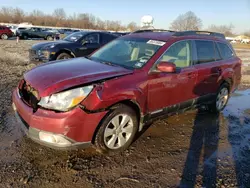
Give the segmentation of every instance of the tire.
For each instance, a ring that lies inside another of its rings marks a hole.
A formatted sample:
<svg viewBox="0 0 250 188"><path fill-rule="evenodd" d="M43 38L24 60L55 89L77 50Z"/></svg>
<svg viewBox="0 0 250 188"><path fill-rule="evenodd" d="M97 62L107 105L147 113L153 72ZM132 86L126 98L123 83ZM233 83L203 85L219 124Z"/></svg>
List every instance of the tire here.
<svg viewBox="0 0 250 188"><path fill-rule="evenodd" d="M8 39L8 35L6 34L2 34L1 37L2 40L7 40Z"/></svg>
<svg viewBox="0 0 250 188"><path fill-rule="evenodd" d="M138 130L138 119L134 110L126 105L120 104L119 104L112 110L110 112L102 121L100 127L97 132L94 141L97 151L104 153L112 154L118 152L124 151L125 150L131 145ZM123 120L128 123L126 123L122 124Z"/></svg>
<svg viewBox="0 0 250 188"><path fill-rule="evenodd" d="M52 36L48 36L47 35L46 40L51 41L53 40L53 37Z"/></svg>
<svg viewBox="0 0 250 188"><path fill-rule="evenodd" d="M71 59L73 57L67 53L61 53L57 56L56 60L69 59Z"/></svg>
<svg viewBox="0 0 250 188"><path fill-rule="evenodd" d="M223 111L227 104L230 97L230 87L228 83L223 83L220 87L216 95L216 99L215 100L212 104L208 106L210 111L215 113L219 113L219 112Z"/></svg>

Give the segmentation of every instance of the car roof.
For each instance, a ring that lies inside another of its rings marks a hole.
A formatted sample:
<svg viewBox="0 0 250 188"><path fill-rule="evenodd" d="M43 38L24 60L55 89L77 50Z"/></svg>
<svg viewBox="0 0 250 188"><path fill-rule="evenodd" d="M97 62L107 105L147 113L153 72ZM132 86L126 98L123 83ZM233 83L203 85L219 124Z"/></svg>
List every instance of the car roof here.
<svg viewBox="0 0 250 188"><path fill-rule="evenodd" d="M9 29L9 27L2 25L0 25L0 27L4 28Z"/></svg>
<svg viewBox="0 0 250 188"><path fill-rule="evenodd" d="M204 39L217 40L224 41L226 40L224 35L220 33L211 32L207 31L184 31L180 32L176 31L169 31L165 30L167 31L152 31L131 33L131 34L123 36L123 38L127 38L131 37L138 38L143 38L155 40L165 41L165 42L171 38L172 37L180 37L190 39Z"/></svg>
<svg viewBox="0 0 250 188"><path fill-rule="evenodd" d="M166 41L170 38L172 37L173 33L171 32L144 32L140 33L132 33L128 35L123 36L123 38L135 37L136 38L143 38L155 40Z"/></svg>

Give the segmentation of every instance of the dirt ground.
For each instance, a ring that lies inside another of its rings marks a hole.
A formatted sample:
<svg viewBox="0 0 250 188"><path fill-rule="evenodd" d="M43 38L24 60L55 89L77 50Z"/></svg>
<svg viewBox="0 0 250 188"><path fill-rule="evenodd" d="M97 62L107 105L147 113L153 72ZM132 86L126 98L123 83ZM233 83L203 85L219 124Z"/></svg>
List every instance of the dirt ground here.
<svg viewBox="0 0 250 188"><path fill-rule="evenodd" d="M58 187L62 188L67 187L83 188L100 187L142 188L149 187L161 188L172 187L250 187L250 88L250 49L237 49L237 53L243 59L243 75L241 88L231 98L227 107L224 112L218 115L209 114L202 111L193 111L173 116L167 119L155 122L144 133L127 151L112 156L106 156L95 152L94 148L78 151L60 151L49 149L34 143L24 136L15 120L11 105L11 92L21 78L24 72L36 65L28 63L28 48L38 41L22 41L18 44L13 41L0 41L0 149L0 188L17 187L47 188Z"/></svg>

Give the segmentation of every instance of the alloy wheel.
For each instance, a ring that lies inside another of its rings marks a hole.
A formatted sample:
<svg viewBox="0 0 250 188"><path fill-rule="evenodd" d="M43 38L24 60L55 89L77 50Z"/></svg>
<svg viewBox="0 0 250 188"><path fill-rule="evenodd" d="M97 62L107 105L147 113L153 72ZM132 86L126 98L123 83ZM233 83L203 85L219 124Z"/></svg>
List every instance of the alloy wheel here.
<svg viewBox="0 0 250 188"><path fill-rule="evenodd" d="M218 111L222 110L225 106L229 97L229 93L227 88L222 88L217 96L216 103L216 107L218 110Z"/></svg>
<svg viewBox="0 0 250 188"><path fill-rule="evenodd" d="M132 119L129 115L125 114L119 114L114 117L111 120L106 127L104 133L104 142L106 146L110 149L116 149L120 148L125 145L131 136L133 132L133 129L134 125Z"/></svg>

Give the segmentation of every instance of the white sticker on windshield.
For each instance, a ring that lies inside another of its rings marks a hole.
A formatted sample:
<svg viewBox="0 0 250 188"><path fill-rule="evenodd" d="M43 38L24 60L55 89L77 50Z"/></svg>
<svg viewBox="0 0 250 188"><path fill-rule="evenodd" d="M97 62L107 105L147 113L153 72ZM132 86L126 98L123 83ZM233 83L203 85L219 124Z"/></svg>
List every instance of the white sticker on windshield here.
<svg viewBox="0 0 250 188"><path fill-rule="evenodd" d="M135 67L139 67L139 68L143 66L143 63L139 62L135 64Z"/></svg>
<svg viewBox="0 0 250 188"><path fill-rule="evenodd" d="M166 42L159 41L155 40L150 40L146 43L160 46L163 46Z"/></svg>

